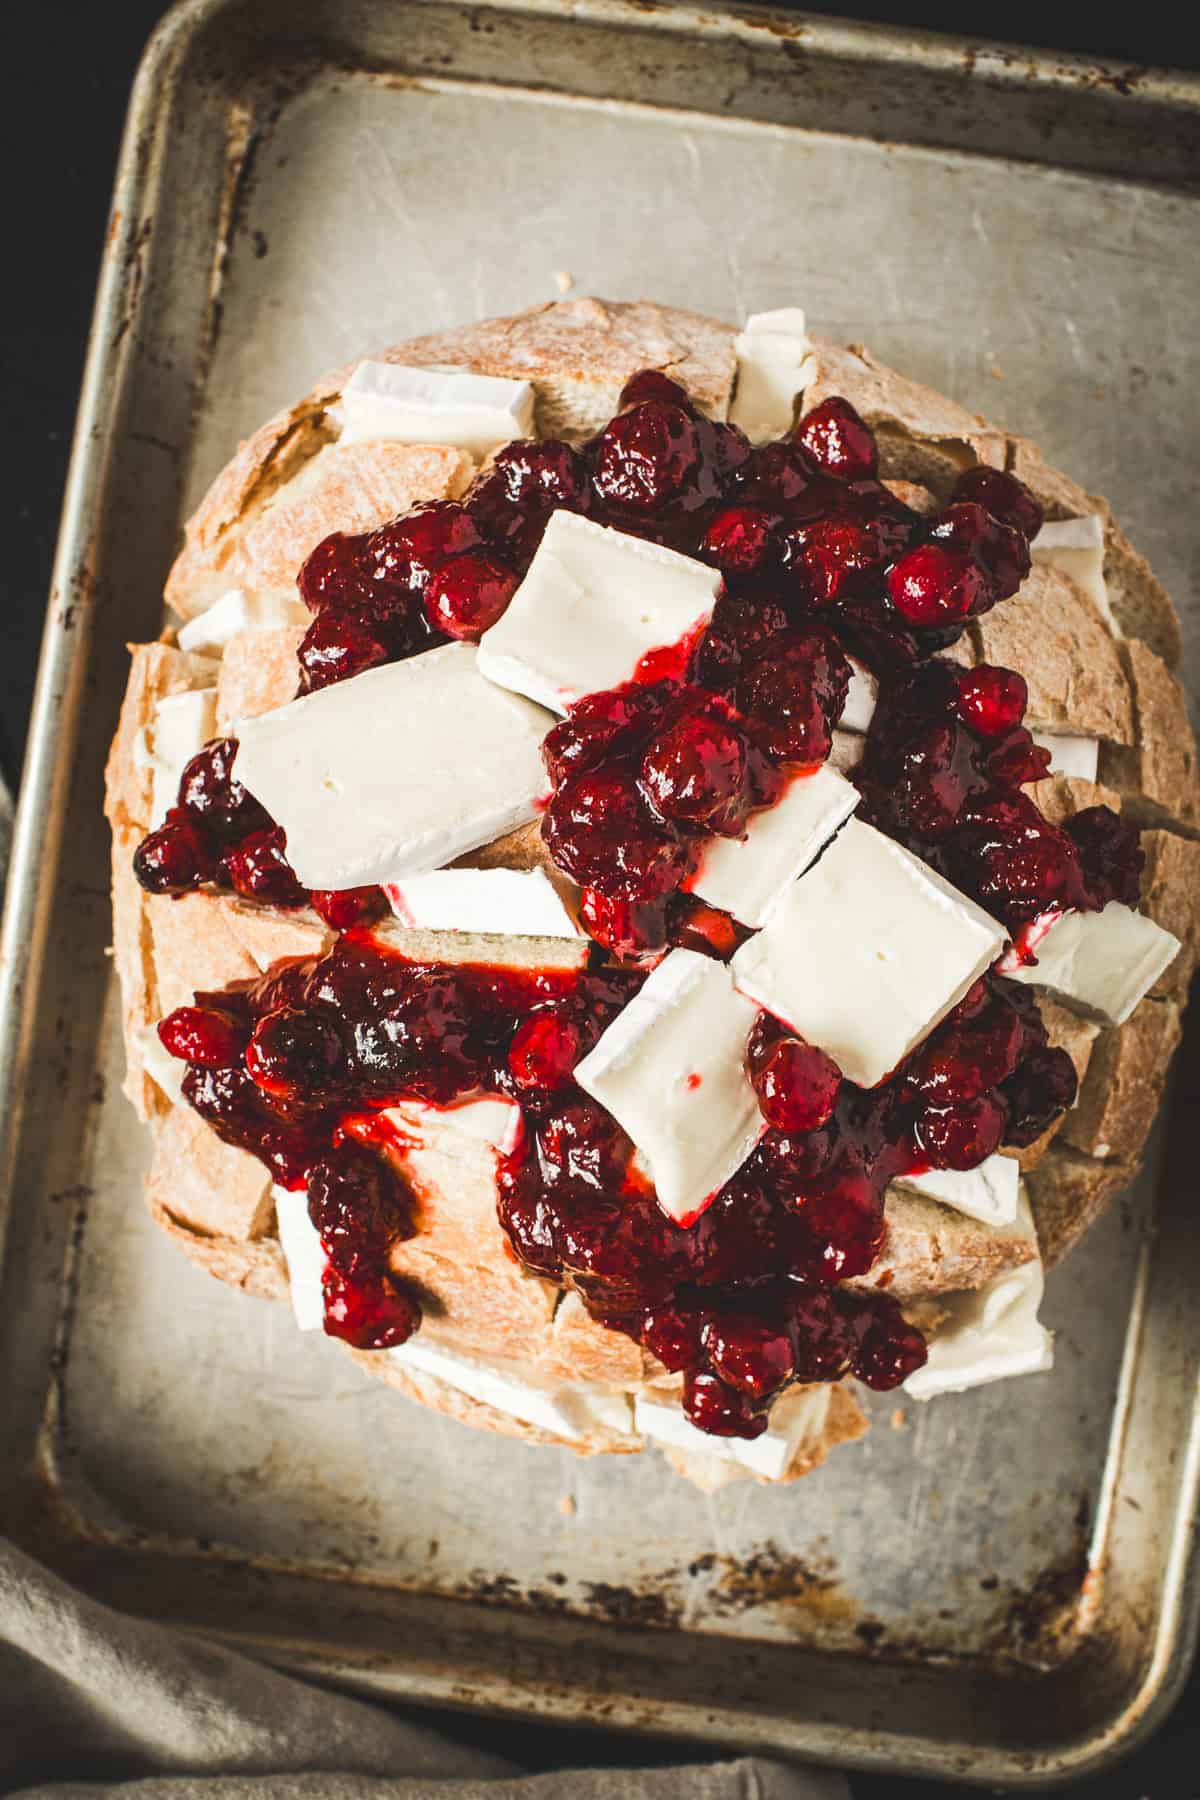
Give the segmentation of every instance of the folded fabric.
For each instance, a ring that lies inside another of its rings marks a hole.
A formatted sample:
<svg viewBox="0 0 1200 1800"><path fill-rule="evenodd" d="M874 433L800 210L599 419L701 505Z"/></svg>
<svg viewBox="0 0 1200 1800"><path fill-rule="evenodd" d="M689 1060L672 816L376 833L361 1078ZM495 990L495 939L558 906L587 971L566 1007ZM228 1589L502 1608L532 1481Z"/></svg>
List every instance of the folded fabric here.
<svg viewBox="0 0 1200 1800"><path fill-rule="evenodd" d="M850 1800L845 1778L749 1758L638 1769L570 1769L530 1774L470 1744L471 1722L465 1718L459 1742L374 1706L298 1681L208 1641L130 1618L88 1599L0 1539L0 1791L27 1800L49 1795L61 1800L116 1794L147 1800L488 1800L728 1800Z"/></svg>

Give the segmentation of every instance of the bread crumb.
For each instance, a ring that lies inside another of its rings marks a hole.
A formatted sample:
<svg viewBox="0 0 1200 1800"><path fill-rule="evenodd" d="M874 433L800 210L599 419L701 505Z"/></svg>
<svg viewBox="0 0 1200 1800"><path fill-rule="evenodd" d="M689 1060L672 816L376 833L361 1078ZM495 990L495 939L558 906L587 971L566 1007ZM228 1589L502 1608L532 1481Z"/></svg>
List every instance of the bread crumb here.
<svg viewBox="0 0 1200 1800"><path fill-rule="evenodd" d="M992 378L998 381L1004 381L1006 377L1004 372L998 364L994 364L990 367L989 372Z"/></svg>
<svg viewBox="0 0 1200 1800"><path fill-rule="evenodd" d="M559 1503L559 1511L565 1517L574 1517L577 1511L577 1504L573 1495L568 1493L561 1496Z"/></svg>
<svg viewBox="0 0 1200 1800"><path fill-rule="evenodd" d="M553 279L555 284L560 292L566 294L576 283L573 275L570 271L560 269L554 272Z"/></svg>
<svg viewBox="0 0 1200 1800"><path fill-rule="evenodd" d="M896 1408L892 1414L890 1420L891 1429L898 1431L904 1429L906 1424L906 1415L903 1408Z"/></svg>

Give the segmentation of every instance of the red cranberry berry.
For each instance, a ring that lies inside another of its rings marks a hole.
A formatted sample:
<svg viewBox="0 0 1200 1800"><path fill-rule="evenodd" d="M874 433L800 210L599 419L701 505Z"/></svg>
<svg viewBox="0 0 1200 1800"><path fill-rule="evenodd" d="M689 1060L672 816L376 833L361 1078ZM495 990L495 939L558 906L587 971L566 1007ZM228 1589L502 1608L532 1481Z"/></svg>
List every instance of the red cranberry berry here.
<svg viewBox="0 0 1200 1800"><path fill-rule="evenodd" d="M588 478L586 466L578 452L561 439L518 440L501 448L494 457L488 474L499 477L505 494L511 501L537 509L586 511L588 503ZM471 489L471 507L475 490Z"/></svg>
<svg viewBox="0 0 1200 1800"><path fill-rule="evenodd" d="M302 692L310 693L358 675L392 660L392 651L382 630L360 620L352 615L328 610L318 614L302 640L297 653L301 671Z"/></svg>
<svg viewBox="0 0 1200 1800"><path fill-rule="evenodd" d="M569 773L593 769L609 759L632 752L644 741L653 727L657 713L659 696L652 687L637 683L627 683L617 688L599 691L578 701L561 722L550 730L543 742L542 755L551 779L557 786Z"/></svg>
<svg viewBox="0 0 1200 1800"><path fill-rule="evenodd" d="M596 446L593 482L600 497L616 506L639 512L653 512L679 496L698 466L700 455L696 423L687 411L677 405L655 400L644 402L617 416L601 433Z"/></svg>
<svg viewBox="0 0 1200 1800"><path fill-rule="evenodd" d="M833 1283L867 1273L877 1257L883 1233L882 1203L867 1180L848 1173L843 1175L831 1174L813 1193L792 1196L800 1217L814 1240L813 1278Z"/></svg>
<svg viewBox="0 0 1200 1800"><path fill-rule="evenodd" d="M889 1391L898 1386L926 1362L928 1353L925 1340L920 1331L905 1320L893 1303L893 1308L874 1321L865 1332L855 1354L853 1365L854 1374L867 1386L876 1391Z"/></svg>
<svg viewBox="0 0 1200 1800"><path fill-rule="evenodd" d="M1027 486L1011 475L982 465L966 471L957 479L952 500L972 502L983 506L994 519L1021 532L1028 539L1034 538L1040 530L1044 519L1043 508Z"/></svg>
<svg viewBox="0 0 1200 1800"><path fill-rule="evenodd" d="M475 642L503 616L518 585L518 575L491 551L467 552L443 564L431 574L424 596L426 610L431 624L449 637Z"/></svg>
<svg viewBox="0 0 1200 1800"><path fill-rule="evenodd" d="M883 554L879 531L875 523L834 516L798 527L787 535L785 562L789 570L796 576L806 599L818 606L857 595L870 594L883 575Z"/></svg>
<svg viewBox="0 0 1200 1800"><path fill-rule="evenodd" d="M335 930L341 932L368 925L386 916L389 910L388 901L382 889L376 886L364 886L343 890L314 890L309 893L310 903L321 918Z"/></svg>
<svg viewBox="0 0 1200 1800"><path fill-rule="evenodd" d="M1008 1107L1008 1119L1003 1141L1009 1146L1020 1149L1030 1146L1076 1101L1078 1079L1074 1065L1065 1050L1044 1045L1033 1050L1004 1085L1003 1094Z"/></svg>
<svg viewBox="0 0 1200 1800"><path fill-rule="evenodd" d="M761 1111L770 1126L785 1133L807 1133L823 1126L835 1110L842 1076L835 1062L822 1051L795 1037L776 1035L772 1027L764 1031L761 1016L751 1033L747 1055L748 1064Z"/></svg>
<svg viewBox="0 0 1200 1800"><path fill-rule="evenodd" d="M755 1439L767 1429L767 1415L754 1411L749 1397L724 1381L717 1375L702 1370L688 1372L685 1376L683 1394L683 1411L688 1420L700 1430L714 1436Z"/></svg>
<svg viewBox="0 0 1200 1800"><path fill-rule="evenodd" d="M133 866L135 876L142 888L153 894L178 894L197 888L215 875L216 859L205 834L182 808L174 808L168 814L164 824L146 836L134 851Z"/></svg>
<svg viewBox="0 0 1200 1800"><path fill-rule="evenodd" d="M666 1304L643 1315L641 1334L645 1347L671 1372L679 1372L699 1361L701 1321L696 1314L681 1310L677 1305Z"/></svg>
<svg viewBox="0 0 1200 1800"><path fill-rule="evenodd" d="M581 891L580 916L586 930L593 941L622 958L637 960L665 949L668 941L668 902L662 895L646 899L633 899L620 895L609 896L585 886Z"/></svg>
<svg viewBox="0 0 1200 1800"><path fill-rule="evenodd" d="M300 596L314 614L326 608L342 611L357 610L364 604L367 590L365 556L367 541L366 535L335 532L318 543L301 567L297 579Z"/></svg>
<svg viewBox="0 0 1200 1800"><path fill-rule="evenodd" d="M933 1167L939 1169L968 1170L976 1167L997 1150L1003 1140L1007 1118L1006 1107L990 1095L984 1094L975 1100L944 1106L928 1106L917 1120L917 1139Z"/></svg>
<svg viewBox="0 0 1200 1800"><path fill-rule="evenodd" d="M744 663L737 685L737 701L752 733L767 754L782 762L809 764L826 760L832 744L832 730L844 706L850 679L850 665L835 639L821 630L794 631L771 638Z"/></svg>
<svg viewBox="0 0 1200 1800"><path fill-rule="evenodd" d="M581 884L609 894L629 894L632 888L638 898L661 897L676 885L686 866L686 854L670 827L656 825L632 783L619 773L589 772L571 776L557 789L543 818L543 835L556 863Z"/></svg>
<svg viewBox="0 0 1200 1800"><path fill-rule="evenodd" d="M958 623L967 617L986 609L992 597L989 582L979 566L964 553L936 543L927 543L910 550L889 569L887 576L888 591L895 610L911 624L921 627L942 627Z"/></svg>
<svg viewBox="0 0 1200 1800"><path fill-rule="evenodd" d="M522 1088L549 1092L565 1085L582 1053L582 1040L578 1026L561 1011L545 1010L531 1014L518 1028L509 1047L508 1065L514 1080Z"/></svg>
<svg viewBox="0 0 1200 1800"><path fill-rule="evenodd" d="M623 412L631 407L649 401L656 401L691 411L691 400L685 388L660 370L648 367L630 376L620 392L618 410Z"/></svg>
<svg viewBox="0 0 1200 1800"><path fill-rule="evenodd" d="M760 1400L778 1391L792 1378L795 1370L795 1351L788 1331L768 1316L760 1316L750 1312L724 1312L711 1317L705 1324L702 1340L703 1347L715 1373L732 1387Z"/></svg>
<svg viewBox="0 0 1200 1800"><path fill-rule="evenodd" d="M271 827L251 834L225 853L219 870L238 894L285 908L297 907L305 903L306 895L286 857L285 836L279 827Z"/></svg>
<svg viewBox="0 0 1200 1800"><path fill-rule="evenodd" d="M377 579L402 588L423 592L431 574L450 558L478 549L482 540L478 525L462 503L446 500L424 502L408 514L376 529L368 538L367 553Z"/></svg>
<svg viewBox="0 0 1200 1800"><path fill-rule="evenodd" d="M727 834L741 829L748 805L746 743L736 728L712 713L688 712L651 740L641 762L641 780L656 810L665 817Z"/></svg>
<svg viewBox="0 0 1200 1800"><path fill-rule="evenodd" d="M988 605L1015 594L1029 572L1031 564L1028 542L1019 531L996 520L982 506L972 502L959 501L947 508L929 526L929 536L932 541L970 557L986 576L990 593Z"/></svg>
<svg viewBox="0 0 1200 1800"><path fill-rule="evenodd" d="M878 468L878 453L872 432L849 402L839 397L831 397L806 414L795 429L795 439L822 472L840 481L849 482L874 478Z"/></svg>
<svg viewBox="0 0 1200 1800"><path fill-rule="evenodd" d="M234 776L234 768L238 746L235 739L214 739L186 764L179 783L178 803L214 837L223 843L236 842L251 832L269 827L271 822L266 812Z"/></svg>
<svg viewBox="0 0 1200 1800"><path fill-rule="evenodd" d="M356 1143L343 1141L310 1169L307 1182L308 1214L334 1269L351 1280L383 1265L392 1242L412 1236L411 1193L388 1163Z"/></svg>
<svg viewBox="0 0 1200 1800"><path fill-rule="evenodd" d="M330 1018L317 1012L281 1008L259 1018L245 1052L246 1069L258 1087L270 1096L284 1100L311 1098L331 1091L344 1064L344 1049L338 1032Z"/></svg>
<svg viewBox="0 0 1200 1800"><path fill-rule="evenodd" d="M372 1350L398 1347L410 1338L421 1322L421 1310L415 1299L395 1287L387 1274L353 1283L332 1267L326 1270L323 1281L325 1309L324 1328L326 1334L338 1338L359 1349Z"/></svg>
<svg viewBox="0 0 1200 1800"><path fill-rule="evenodd" d="M183 1006L176 1009L158 1024L157 1031L161 1043L172 1056L188 1063L214 1068L239 1066L246 1046L248 1031L245 1023L229 1011L197 1006Z"/></svg>
<svg viewBox="0 0 1200 1800"><path fill-rule="evenodd" d="M1106 806L1084 808L1067 820L1065 829L1076 850L1090 897L1094 905L1101 907L1113 899L1135 907L1139 903L1141 880L1145 859L1136 822L1118 815Z"/></svg>
<svg viewBox="0 0 1200 1800"><path fill-rule="evenodd" d="M712 519L701 541L699 554L727 575L753 576L763 571L774 559L777 552L776 536L777 516L759 507L737 505L724 508Z"/></svg>
<svg viewBox="0 0 1200 1800"><path fill-rule="evenodd" d="M964 723L977 734L984 737L998 737L1021 725L1028 699L1027 683L1019 673L999 666L981 664L973 669L963 671L959 678L958 711Z"/></svg>

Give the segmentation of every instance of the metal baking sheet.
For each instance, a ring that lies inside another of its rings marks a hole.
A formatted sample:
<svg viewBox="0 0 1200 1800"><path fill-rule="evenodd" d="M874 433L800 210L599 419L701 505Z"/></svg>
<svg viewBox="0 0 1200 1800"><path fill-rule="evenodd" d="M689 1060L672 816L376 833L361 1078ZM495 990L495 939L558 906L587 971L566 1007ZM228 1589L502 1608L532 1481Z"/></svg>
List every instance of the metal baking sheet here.
<svg viewBox="0 0 1200 1800"><path fill-rule="evenodd" d="M122 1097L99 777L126 670L122 645L158 629L161 582L185 516L238 439L324 369L364 347L573 292L684 303L727 317L801 299L823 332L869 341L885 358L1029 434L1117 510L1186 606L1199 354L1198 93L1178 79L766 13L719 14L605 1L466 8L406 0L193 0L170 15L150 49L132 101L67 499L0 961L7 1247L0 1294L0 1525L99 1596L368 1690L1011 1786L1043 1786L1102 1765L1150 1726L1179 1686L1194 1639L1198 1251L1190 1198L1199 1128L1177 1107L1166 1154L1048 1285L1055 1371L924 1407L880 1398L869 1440L792 1489L736 1485L707 1498L677 1480L658 1457L587 1460L469 1432L371 1383L329 1344L191 1268L149 1224L138 1197L146 1143ZM1193 692L1200 642L1193 610L1185 616Z"/></svg>

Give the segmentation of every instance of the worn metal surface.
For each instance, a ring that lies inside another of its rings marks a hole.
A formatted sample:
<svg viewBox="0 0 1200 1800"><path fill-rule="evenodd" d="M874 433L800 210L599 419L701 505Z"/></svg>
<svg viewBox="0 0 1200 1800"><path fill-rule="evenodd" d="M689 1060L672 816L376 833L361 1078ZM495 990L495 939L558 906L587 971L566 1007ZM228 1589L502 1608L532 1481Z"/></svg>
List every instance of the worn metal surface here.
<svg viewBox="0 0 1200 1800"><path fill-rule="evenodd" d="M727 317L801 299L822 332L868 340L885 358L1031 435L1091 488L1109 493L1131 533L1184 602L1194 547L1183 538L1197 453L1196 198L1198 99L1187 83L803 20L613 5L503 7L200 0L173 13L149 55L133 101L71 479L2 947L8 1245L0 1294L0 1456L9 1471L0 1524L102 1596L371 1688L1014 1785L1047 1783L1103 1761L1153 1719L1180 1677L1195 1627L1190 1533L1196 1498L1197 1248L1186 1201L1197 1145L1174 1139L1167 1172L1119 1205L1050 1284L1046 1316L1059 1335L1054 1373L921 1407L878 1401L870 1439L794 1489L694 1493L657 1458L581 1460L468 1432L371 1383L326 1343L297 1335L284 1309L248 1300L193 1270L149 1224L137 1198L146 1145L122 1097L99 786L130 639L152 634L177 526L236 441L319 372L365 346L558 296L558 270L580 291L691 304ZM1185 616L1193 691L1200 634Z"/></svg>

